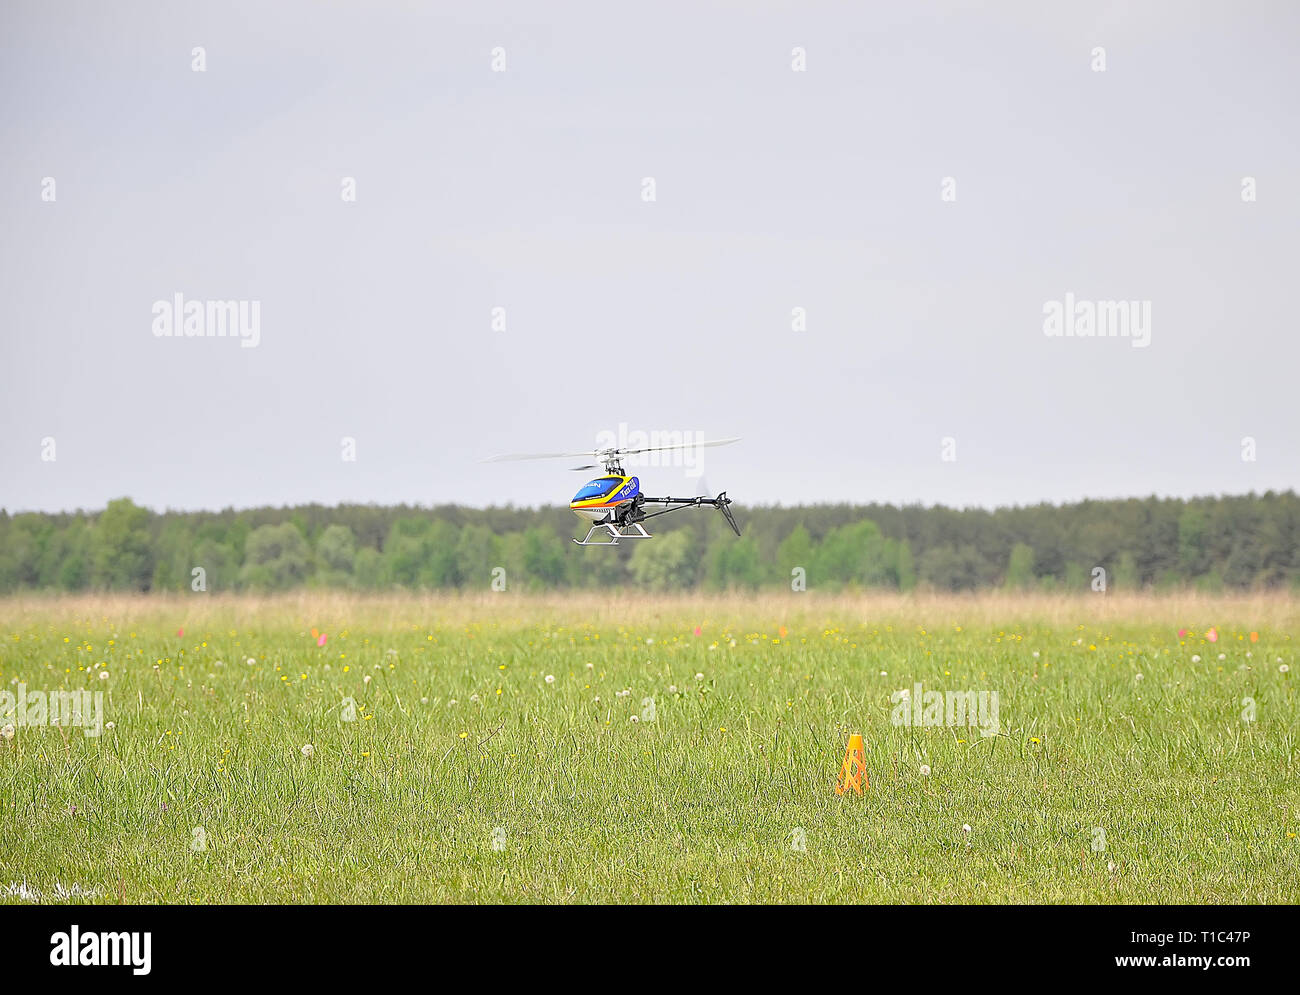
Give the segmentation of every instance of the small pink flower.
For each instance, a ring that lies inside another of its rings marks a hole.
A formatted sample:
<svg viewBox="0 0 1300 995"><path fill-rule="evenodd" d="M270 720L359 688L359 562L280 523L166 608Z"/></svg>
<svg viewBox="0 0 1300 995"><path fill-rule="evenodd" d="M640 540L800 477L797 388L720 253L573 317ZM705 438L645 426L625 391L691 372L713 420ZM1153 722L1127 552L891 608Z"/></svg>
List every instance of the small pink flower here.
<svg viewBox="0 0 1300 995"><path fill-rule="evenodd" d="M177 634L178 637L183 637L184 635L184 631L183 627L178 629Z"/></svg>
<svg viewBox="0 0 1300 995"><path fill-rule="evenodd" d="M328 636L322 632L317 639L317 643L318 647L325 647Z"/></svg>
<svg viewBox="0 0 1300 995"><path fill-rule="evenodd" d="M1217 642L1218 636L1217 630L1215 627L1211 627L1205 634L1208 641L1212 643Z"/></svg>
<svg viewBox="0 0 1300 995"><path fill-rule="evenodd" d="M1185 637L1187 633L1187 628L1183 628L1179 629L1177 635L1180 640Z"/></svg>
<svg viewBox="0 0 1300 995"><path fill-rule="evenodd" d="M694 636L700 636L702 631L700 626L696 626L694 629Z"/></svg>

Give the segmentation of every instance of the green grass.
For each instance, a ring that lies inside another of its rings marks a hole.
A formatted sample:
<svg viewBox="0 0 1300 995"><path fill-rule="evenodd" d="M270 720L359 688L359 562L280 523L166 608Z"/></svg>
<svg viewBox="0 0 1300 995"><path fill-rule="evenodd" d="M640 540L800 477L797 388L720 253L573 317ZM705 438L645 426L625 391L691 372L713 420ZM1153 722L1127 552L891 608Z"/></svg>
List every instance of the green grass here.
<svg viewBox="0 0 1300 995"><path fill-rule="evenodd" d="M77 885L100 902L1294 902L1300 899L1300 714L1294 669L1297 616L1291 603L1143 601L1097 613L1088 598L1046 603L988 600L664 598L641 607L596 600L223 601L197 612L185 601L0 602L0 688L103 690L106 731L95 739L74 728L24 727L0 743L0 902L50 901ZM919 681L929 690L997 691L1001 731L893 726L890 693ZM832 791L849 732L864 733L871 787L861 798ZM342 721L346 698L356 701L356 721ZM309 628L329 633L322 649ZM1200 634L1217 624L1217 644Z"/></svg>

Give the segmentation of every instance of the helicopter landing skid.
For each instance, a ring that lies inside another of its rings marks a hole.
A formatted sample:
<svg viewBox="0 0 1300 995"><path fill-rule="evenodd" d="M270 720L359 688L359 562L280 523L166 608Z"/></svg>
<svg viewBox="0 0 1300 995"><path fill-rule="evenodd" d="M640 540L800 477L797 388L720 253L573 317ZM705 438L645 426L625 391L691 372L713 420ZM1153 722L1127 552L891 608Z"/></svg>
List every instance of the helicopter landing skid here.
<svg viewBox="0 0 1300 995"><path fill-rule="evenodd" d="M621 528L611 523L597 523L591 527L585 539L581 540L573 537L572 541L577 544L585 546L592 545L618 545L620 539L648 539L652 537L640 523L633 523ZM592 535L599 530L605 530L611 537L610 541L592 541Z"/></svg>

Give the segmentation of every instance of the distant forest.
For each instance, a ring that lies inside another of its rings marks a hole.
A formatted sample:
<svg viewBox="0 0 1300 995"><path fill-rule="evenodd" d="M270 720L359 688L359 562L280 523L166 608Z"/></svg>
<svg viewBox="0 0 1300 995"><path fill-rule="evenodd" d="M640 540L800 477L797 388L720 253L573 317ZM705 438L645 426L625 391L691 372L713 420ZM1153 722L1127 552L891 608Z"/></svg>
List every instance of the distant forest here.
<svg viewBox="0 0 1300 995"><path fill-rule="evenodd" d="M565 507L535 509L343 505L212 512L152 512L123 497L100 512L0 514L0 591L275 591L304 586L365 590L407 589L532 590L627 585L647 590L783 587L823 591L861 588L965 590L996 587L1048 590L1105 590L1300 588L1300 498L1289 492L1217 498L1108 500L987 510L883 505L734 508L745 534L738 540L714 511L686 510L656 521L655 538L608 548L579 547L568 540L586 530Z"/></svg>

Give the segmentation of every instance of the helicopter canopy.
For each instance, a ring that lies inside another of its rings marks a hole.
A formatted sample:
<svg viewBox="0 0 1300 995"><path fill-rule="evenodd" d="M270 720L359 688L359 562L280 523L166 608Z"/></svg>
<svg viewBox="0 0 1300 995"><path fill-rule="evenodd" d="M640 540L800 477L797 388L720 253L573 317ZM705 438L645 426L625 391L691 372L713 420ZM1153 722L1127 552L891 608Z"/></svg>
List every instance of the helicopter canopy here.
<svg viewBox="0 0 1300 995"><path fill-rule="evenodd" d="M576 502L608 497L628 479L621 476L607 476L591 480L579 490L572 500Z"/></svg>

